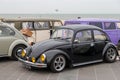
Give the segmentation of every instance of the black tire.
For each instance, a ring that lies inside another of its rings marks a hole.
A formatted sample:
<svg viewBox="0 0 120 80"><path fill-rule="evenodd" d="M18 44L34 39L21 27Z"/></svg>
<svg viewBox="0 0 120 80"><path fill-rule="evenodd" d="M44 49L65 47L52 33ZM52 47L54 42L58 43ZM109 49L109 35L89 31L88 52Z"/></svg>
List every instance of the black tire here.
<svg viewBox="0 0 120 80"><path fill-rule="evenodd" d="M66 60L64 56L62 55L56 55L51 62L50 67L51 71L54 72L61 72L63 69L64 71L64 69L66 65Z"/></svg>
<svg viewBox="0 0 120 80"><path fill-rule="evenodd" d="M12 52L12 59L17 60L18 60L17 57L17 51L23 49L27 48L26 47L25 45L18 45L15 47L14 48Z"/></svg>
<svg viewBox="0 0 120 80"><path fill-rule="evenodd" d="M115 48L111 47L109 47L106 51L104 57L104 61L110 63L115 62L117 57L117 52Z"/></svg>

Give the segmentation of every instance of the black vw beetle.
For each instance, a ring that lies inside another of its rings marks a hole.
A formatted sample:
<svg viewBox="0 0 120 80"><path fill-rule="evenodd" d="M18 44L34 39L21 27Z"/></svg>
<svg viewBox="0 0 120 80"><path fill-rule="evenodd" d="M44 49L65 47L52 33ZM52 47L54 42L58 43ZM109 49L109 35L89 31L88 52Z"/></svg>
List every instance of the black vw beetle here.
<svg viewBox="0 0 120 80"><path fill-rule="evenodd" d="M18 54L18 58L25 66L41 68L45 68L49 67L53 72L59 72L63 70L66 66L77 66L82 65L99 62L103 61L111 63L115 61L118 54L118 52L116 48L113 43L111 43L110 39L106 33L104 32L99 28L95 26L89 25L73 25L69 26L63 26L56 29L55 30L53 34L49 40L44 40L46 41L39 42L30 47L26 48L26 49L19 52Z"/></svg>

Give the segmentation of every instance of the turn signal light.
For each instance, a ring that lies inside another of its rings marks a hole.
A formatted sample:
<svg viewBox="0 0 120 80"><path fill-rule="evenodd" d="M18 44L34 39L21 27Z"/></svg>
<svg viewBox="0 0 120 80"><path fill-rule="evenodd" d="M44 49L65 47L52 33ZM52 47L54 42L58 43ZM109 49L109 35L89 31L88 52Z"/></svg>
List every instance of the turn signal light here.
<svg viewBox="0 0 120 80"><path fill-rule="evenodd" d="M35 57L32 57L32 62L35 63L36 61Z"/></svg>
<svg viewBox="0 0 120 80"><path fill-rule="evenodd" d="M45 54L43 54L40 56L40 60L43 62L44 62L46 58Z"/></svg>

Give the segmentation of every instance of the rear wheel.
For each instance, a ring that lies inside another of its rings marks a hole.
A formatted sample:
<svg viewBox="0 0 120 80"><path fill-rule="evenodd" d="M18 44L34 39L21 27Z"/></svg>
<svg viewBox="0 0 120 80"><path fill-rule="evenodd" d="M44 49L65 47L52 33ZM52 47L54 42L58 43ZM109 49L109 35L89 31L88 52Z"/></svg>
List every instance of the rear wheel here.
<svg viewBox="0 0 120 80"><path fill-rule="evenodd" d="M105 54L104 59L105 61L111 63L116 61L117 53L116 49L112 47L108 48Z"/></svg>
<svg viewBox="0 0 120 80"><path fill-rule="evenodd" d="M60 72L61 71L65 68L66 64L66 60L64 56L62 55L58 55L56 56L55 56L50 65L50 67L51 71L56 72Z"/></svg>
<svg viewBox="0 0 120 80"><path fill-rule="evenodd" d="M17 60L17 53L21 50L26 48L26 46L24 45L20 45L16 46L13 50L12 55L12 59Z"/></svg>

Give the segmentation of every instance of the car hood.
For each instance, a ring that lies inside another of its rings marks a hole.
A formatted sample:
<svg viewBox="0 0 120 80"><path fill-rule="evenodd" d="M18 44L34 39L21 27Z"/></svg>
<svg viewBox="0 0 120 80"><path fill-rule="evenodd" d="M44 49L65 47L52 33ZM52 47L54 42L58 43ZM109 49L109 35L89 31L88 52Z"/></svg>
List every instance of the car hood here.
<svg viewBox="0 0 120 80"><path fill-rule="evenodd" d="M32 51L30 55L31 57L35 56L33 57L37 57L41 54L48 50L56 48L56 47L69 44L69 42L61 40L60 40L51 39L47 40L40 42L37 43L32 46Z"/></svg>

